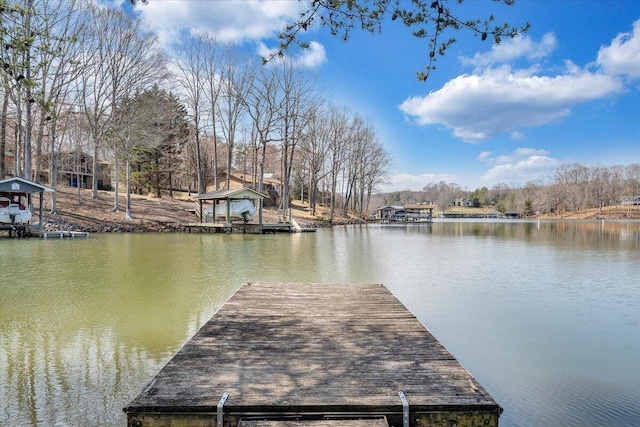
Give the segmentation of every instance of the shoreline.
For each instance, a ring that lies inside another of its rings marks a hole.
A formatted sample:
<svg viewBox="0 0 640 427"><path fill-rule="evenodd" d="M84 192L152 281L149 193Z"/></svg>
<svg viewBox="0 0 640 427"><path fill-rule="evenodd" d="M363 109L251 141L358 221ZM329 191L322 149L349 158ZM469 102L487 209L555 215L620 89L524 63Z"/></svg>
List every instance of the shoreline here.
<svg viewBox="0 0 640 427"><path fill-rule="evenodd" d="M185 224L200 222L194 212L195 202L190 200L161 198L139 195L132 195L131 204L131 219L125 219L126 195L120 194L118 200L119 210L114 210L114 192L100 190L98 199L91 198L91 190L60 186L56 190L56 213L51 212L51 201L49 197L44 198L44 218L43 231L76 231L94 233L187 232ZM292 202L293 217L303 228L323 228L340 225L365 223L360 219L338 217L331 223L323 219L323 215L327 216L328 208L319 208L319 215L315 217L309 214L307 206L297 201ZM266 207L263 211L263 223L279 223L276 209Z"/></svg>
<svg viewBox="0 0 640 427"><path fill-rule="evenodd" d="M199 222L193 210L195 206L193 201L181 199L158 198L140 195L132 195L131 206L132 219L125 219L125 211L121 208L127 205L124 193L118 197L119 210L114 211L114 192L99 191L99 199L92 199L90 190L59 186L57 190L57 206L56 213L51 213L51 198L44 197L44 221L43 231L77 231L93 233L150 232L186 232L185 224ZM620 205L566 213L554 216L544 215L529 217L519 220L540 221L640 221L640 206L631 206ZM338 217L331 223L323 218L328 217L328 207L318 207L318 215L312 216L307 205L297 201L292 201L293 217L303 228L323 228L346 225L369 223L363 219ZM268 223L278 223L277 211L267 207L263 212L263 222ZM437 215L441 212L435 212L433 220L438 221ZM483 208L477 208L476 213L482 212Z"/></svg>

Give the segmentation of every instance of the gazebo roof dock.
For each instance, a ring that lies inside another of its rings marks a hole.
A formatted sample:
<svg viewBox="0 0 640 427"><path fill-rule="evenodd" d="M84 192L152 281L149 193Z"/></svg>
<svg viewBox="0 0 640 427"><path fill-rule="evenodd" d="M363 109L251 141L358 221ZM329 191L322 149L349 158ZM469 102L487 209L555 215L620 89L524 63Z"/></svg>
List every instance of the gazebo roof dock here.
<svg viewBox="0 0 640 427"><path fill-rule="evenodd" d="M197 209L200 219L199 223L185 225L189 231L196 229L201 231L230 232L237 230L243 232L262 233L283 231L290 232L293 225L289 222L270 224L263 222L263 200L269 196L249 188L234 189L215 191L202 194L196 197L199 208ZM252 218L257 214L257 222Z"/></svg>

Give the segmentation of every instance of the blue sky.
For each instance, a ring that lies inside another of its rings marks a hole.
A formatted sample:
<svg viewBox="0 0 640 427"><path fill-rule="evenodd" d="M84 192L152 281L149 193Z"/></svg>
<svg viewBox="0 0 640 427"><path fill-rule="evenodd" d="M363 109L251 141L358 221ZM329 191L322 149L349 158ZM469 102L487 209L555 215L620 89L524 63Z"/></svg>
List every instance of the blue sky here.
<svg viewBox="0 0 640 427"><path fill-rule="evenodd" d="M498 21L520 26L529 21L531 28L525 36L503 42L498 47L464 32L456 34L457 41L437 63L427 82L417 82L416 75L427 63L429 48L398 21L386 21L381 34L375 35L354 30L347 43L331 36L325 28L312 28L303 38L313 46L305 52L289 51L289 55L314 74L318 85L327 98L360 114L373 123L384 146L392 157L391 183L381 190L420 189L431 182L453 182L470 189L502 183L517 185L550 176L563 163L607 166L640 163L640 0L516 0L516 5L508 7L485 0L468 0L461 6L453 5L463 16L479 18L494 13ZM276 33L300 11L305 3L293 0L151 0L148 4L137 7L140 18L158 33L163 43L196 31L214 31L221 40L232 42L253 56L277 45Z"/></svg>

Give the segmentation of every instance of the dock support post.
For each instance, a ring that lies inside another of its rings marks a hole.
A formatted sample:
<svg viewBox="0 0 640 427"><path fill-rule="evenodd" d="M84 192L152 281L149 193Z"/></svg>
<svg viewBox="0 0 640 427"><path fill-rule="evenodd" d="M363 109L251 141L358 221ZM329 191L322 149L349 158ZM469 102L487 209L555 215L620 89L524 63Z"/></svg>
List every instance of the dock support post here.
<svg viewBox="0 0 640 427"><path fill-rule="evenodd" d="M217 427L223 427L223 408L226 401L229 395L229 392L225 392L222 396L217 406Z"/></svg>
<svg viewBox="0 0 640 427"><path fill-rule="evenodd" d="M409 404L403 391L398 391L398 394L402 402L403 408L403 427L409 427L409 420L410 422L409 413Z"/></svg>

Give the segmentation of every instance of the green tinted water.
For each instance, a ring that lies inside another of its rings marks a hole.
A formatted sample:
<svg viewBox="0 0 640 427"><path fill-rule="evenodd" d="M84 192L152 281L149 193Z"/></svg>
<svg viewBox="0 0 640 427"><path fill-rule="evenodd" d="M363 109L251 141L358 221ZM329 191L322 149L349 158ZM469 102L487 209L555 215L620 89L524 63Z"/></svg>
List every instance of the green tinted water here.
<svg viewBox="0 0 640 427"><path fill-rule="evenodd" d="M412 227L358 226L321 230L316 233L265 235L153 234L92 235L88 240L0 240L0 425L86 425L125 426L122 408L244 281L384 283L452 352L505 408L500 425L632 426L640 419L640 272L640 223L531 223L498 221L494 222L443 222Z"/></svg>

